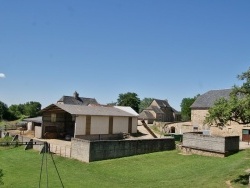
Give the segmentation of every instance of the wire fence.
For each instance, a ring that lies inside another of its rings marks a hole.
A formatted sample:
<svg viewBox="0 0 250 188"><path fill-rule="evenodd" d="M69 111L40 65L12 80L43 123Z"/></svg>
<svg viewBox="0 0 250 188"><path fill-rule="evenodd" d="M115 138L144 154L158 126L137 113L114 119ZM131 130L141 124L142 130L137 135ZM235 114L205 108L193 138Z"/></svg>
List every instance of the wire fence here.
<svg viewBox="0 0 250 188"><path fill-rule="evenodd" d="M50 152L51 152L60 156L64 157L71 158L71 153L72 149L71 151L71 146L67 146L67 145L64 146L53 144L50 143Z"/></svg>

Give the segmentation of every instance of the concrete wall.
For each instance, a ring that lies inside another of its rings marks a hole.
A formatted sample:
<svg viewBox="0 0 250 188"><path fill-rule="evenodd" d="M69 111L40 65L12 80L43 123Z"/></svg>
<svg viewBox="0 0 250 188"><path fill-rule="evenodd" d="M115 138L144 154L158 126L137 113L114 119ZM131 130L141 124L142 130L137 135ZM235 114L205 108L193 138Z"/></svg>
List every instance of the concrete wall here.
<svg viewBox="0 0 250 188"><path fill-rule="evenodd" d="M42 127L40 126L35 126L35 137L38 138L42 138Z"/></svg>
<svg viewBox="0 0 250 188"><path fill-rule="evenodd" d="M78 116L76 117L75 126L75 135L85 135L86 133L85 134L86 130L86 116Z"/></svg>
<svg viewBox="0 0 250 188"><path fill-rule="evenodd" d="M205 135L194 133L184 133L183 136L183 146L186 147L204 150L208 151L212 151L216 152L223 153L234 151L238 151L239 149L239 138L238 136L226 137L217 137L213 136Z"/></svg>
<svg viewBox="0 0 250 188"><path fill-rule="evenodd" d="M114 117L113 122L113 133L123 133L121 132L127 133L128 131L128 117Z"/></svg>
<svg viewBox="0 0 250 188"><path fill-rule="evenodd" d="M71 157L85 162L97 161L101 160L117 158L135 155L155 152L175 149L175 143L173 138L164 138L162 139L151 139L135 140L131 140L101 141L90 141L79 139L72 139L72 150Z"/></svg>
<svg viewBox="0 0 250 188"><path fill-rule="evenodd" d="M91 119L91 134L108 134L109 128L109 117L107 116L92 116Z"/></svg>
<svg viewBox="0 0 250 188"><path fill-rule="evenodd" d="M109 116L91 116L91 123L90 134L92 135L105 134L109 134ZM124 133L128 133L129 119L129 117L113 117L113 134ZM86 116L78 116L76 117L75 126L75 138L76 138L82 135L86 135ZM137 117L132 117L132 133L136 133L137 131Z"/></svg>
<svg viewBox="0 0 250 188"><path fill-rule="evenodd" d="M72 138L71 145L71 157L78 160L85 162L91 162L89 161L90 157L89 155L90 153L90 141L85 140L81 139L78 139L74 138L73 140Z"/></svg>

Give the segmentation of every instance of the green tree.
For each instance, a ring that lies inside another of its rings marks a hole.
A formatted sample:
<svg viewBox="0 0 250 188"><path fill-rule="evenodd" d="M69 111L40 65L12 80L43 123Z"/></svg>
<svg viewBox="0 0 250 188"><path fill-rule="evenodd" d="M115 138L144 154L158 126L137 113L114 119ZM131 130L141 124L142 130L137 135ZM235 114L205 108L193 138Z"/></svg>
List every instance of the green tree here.
<svg viewBox="0 0 250 188"><path fill-rule="evenodd" d="M4 103L1 101L0 102L0 121L2 121L4 119L9 119L9 117L8 106Z"/></svg>
<svg viewBox="0 0 250 188"><path fill-rule="evenodd" d="M16 118L20 118L22 115L24 110L23 109L23 105L14 105L16 104L12 105L9 107L9 110Z"/></svg>
<svg viewBox="0 0 250 188"><path fill-rule="evenodd" d="M190 107L194 102L199 95L196 96L192 98L183 98L180 107L181 105L181 113L182 121L187 121L191 120L191 109Z"/></svg>
<svg viewBox="0 0 250 188"><path fill-rule="evenodd" d="M35 116L39 115L39 113L41 109L41 104L38 102L30 101L32 102L28 102L24 104L24 115L31 117L35 117Z"/></svg>
<svg viewBox="0 0 250 188"><path fill-rule="evenodd" d="M204 123L211 124L209 125L214 124L218 126L225 126L228 121L232 121L236 122L240 124L249 124L250 122L250 73L250 69L249 67L248 71L244 72L240 75L238 75L238 79L243 81L243 84L240 86L234 86L231 93L230 94L230 98L227 100L223 98L216 101L213 107L212 107L208 110L208 114L205 119Z"/></svg>
<svg viewBox="0 0 250 188"><path fill-rule="evenodd" d="M120 106L129 106L135 110L137 112L139 112L140 99L139 99L137 94L136 93L128 92L127 93L121 94L119 94L119 96L117 100L117 105Z"/></svg>
<svg viewBox="0 0 250 188"><path fill-rule="evenodd" d="M150 106L150 105L154 99L152 98L143 98L145 99L141 100L139 107L139 112L141 112L145 109Z"/></svg>

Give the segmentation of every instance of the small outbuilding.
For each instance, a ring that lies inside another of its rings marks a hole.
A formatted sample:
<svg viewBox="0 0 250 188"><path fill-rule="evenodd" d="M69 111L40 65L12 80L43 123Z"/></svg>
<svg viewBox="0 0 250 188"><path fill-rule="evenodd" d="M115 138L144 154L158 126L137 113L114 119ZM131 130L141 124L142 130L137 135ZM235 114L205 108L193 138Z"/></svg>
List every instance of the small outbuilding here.
<svg viewBox="0 0 250 188"><path fill-rule="evenodd" d="M69 137L93 140L102 139L116 139L116 136L122 133L137 133L137 122L138 114L130 107L113 106L115 107L94 106L72 105L66 104L60 104L52 104L42 110L42 119L43 123L42 128L42 132L43 138L59 138L64 139Z"/></svg>

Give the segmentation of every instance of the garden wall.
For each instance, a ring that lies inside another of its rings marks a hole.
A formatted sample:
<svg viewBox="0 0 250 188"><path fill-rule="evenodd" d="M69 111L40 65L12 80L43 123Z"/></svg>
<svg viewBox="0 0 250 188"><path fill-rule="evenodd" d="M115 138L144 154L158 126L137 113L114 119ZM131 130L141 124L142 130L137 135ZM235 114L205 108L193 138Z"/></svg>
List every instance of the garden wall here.
<svg viewBox="0 0 250 188"><path fill-rule="evenodd" d="M218 137L214 136L206 135L204 135L200 133L184 133L183 136L183 140L182 147L185 148L193 149L194 151L198 151L198 150L206 152L210 152L219 153L225 155L227 155L231 153L239 151L239 136Z"/></svg>
<svg viewBox="0 0 250 188"><path fill-rule="evenodd" d="M171 150L175 149L175 142L173 138L152 139L134 140L121 140L91 141L73 138L71 142L72 150L71 157L77 159L81 161L88 162L103 160L123 157L141 154L156 152L162 151Z"/></svg>

